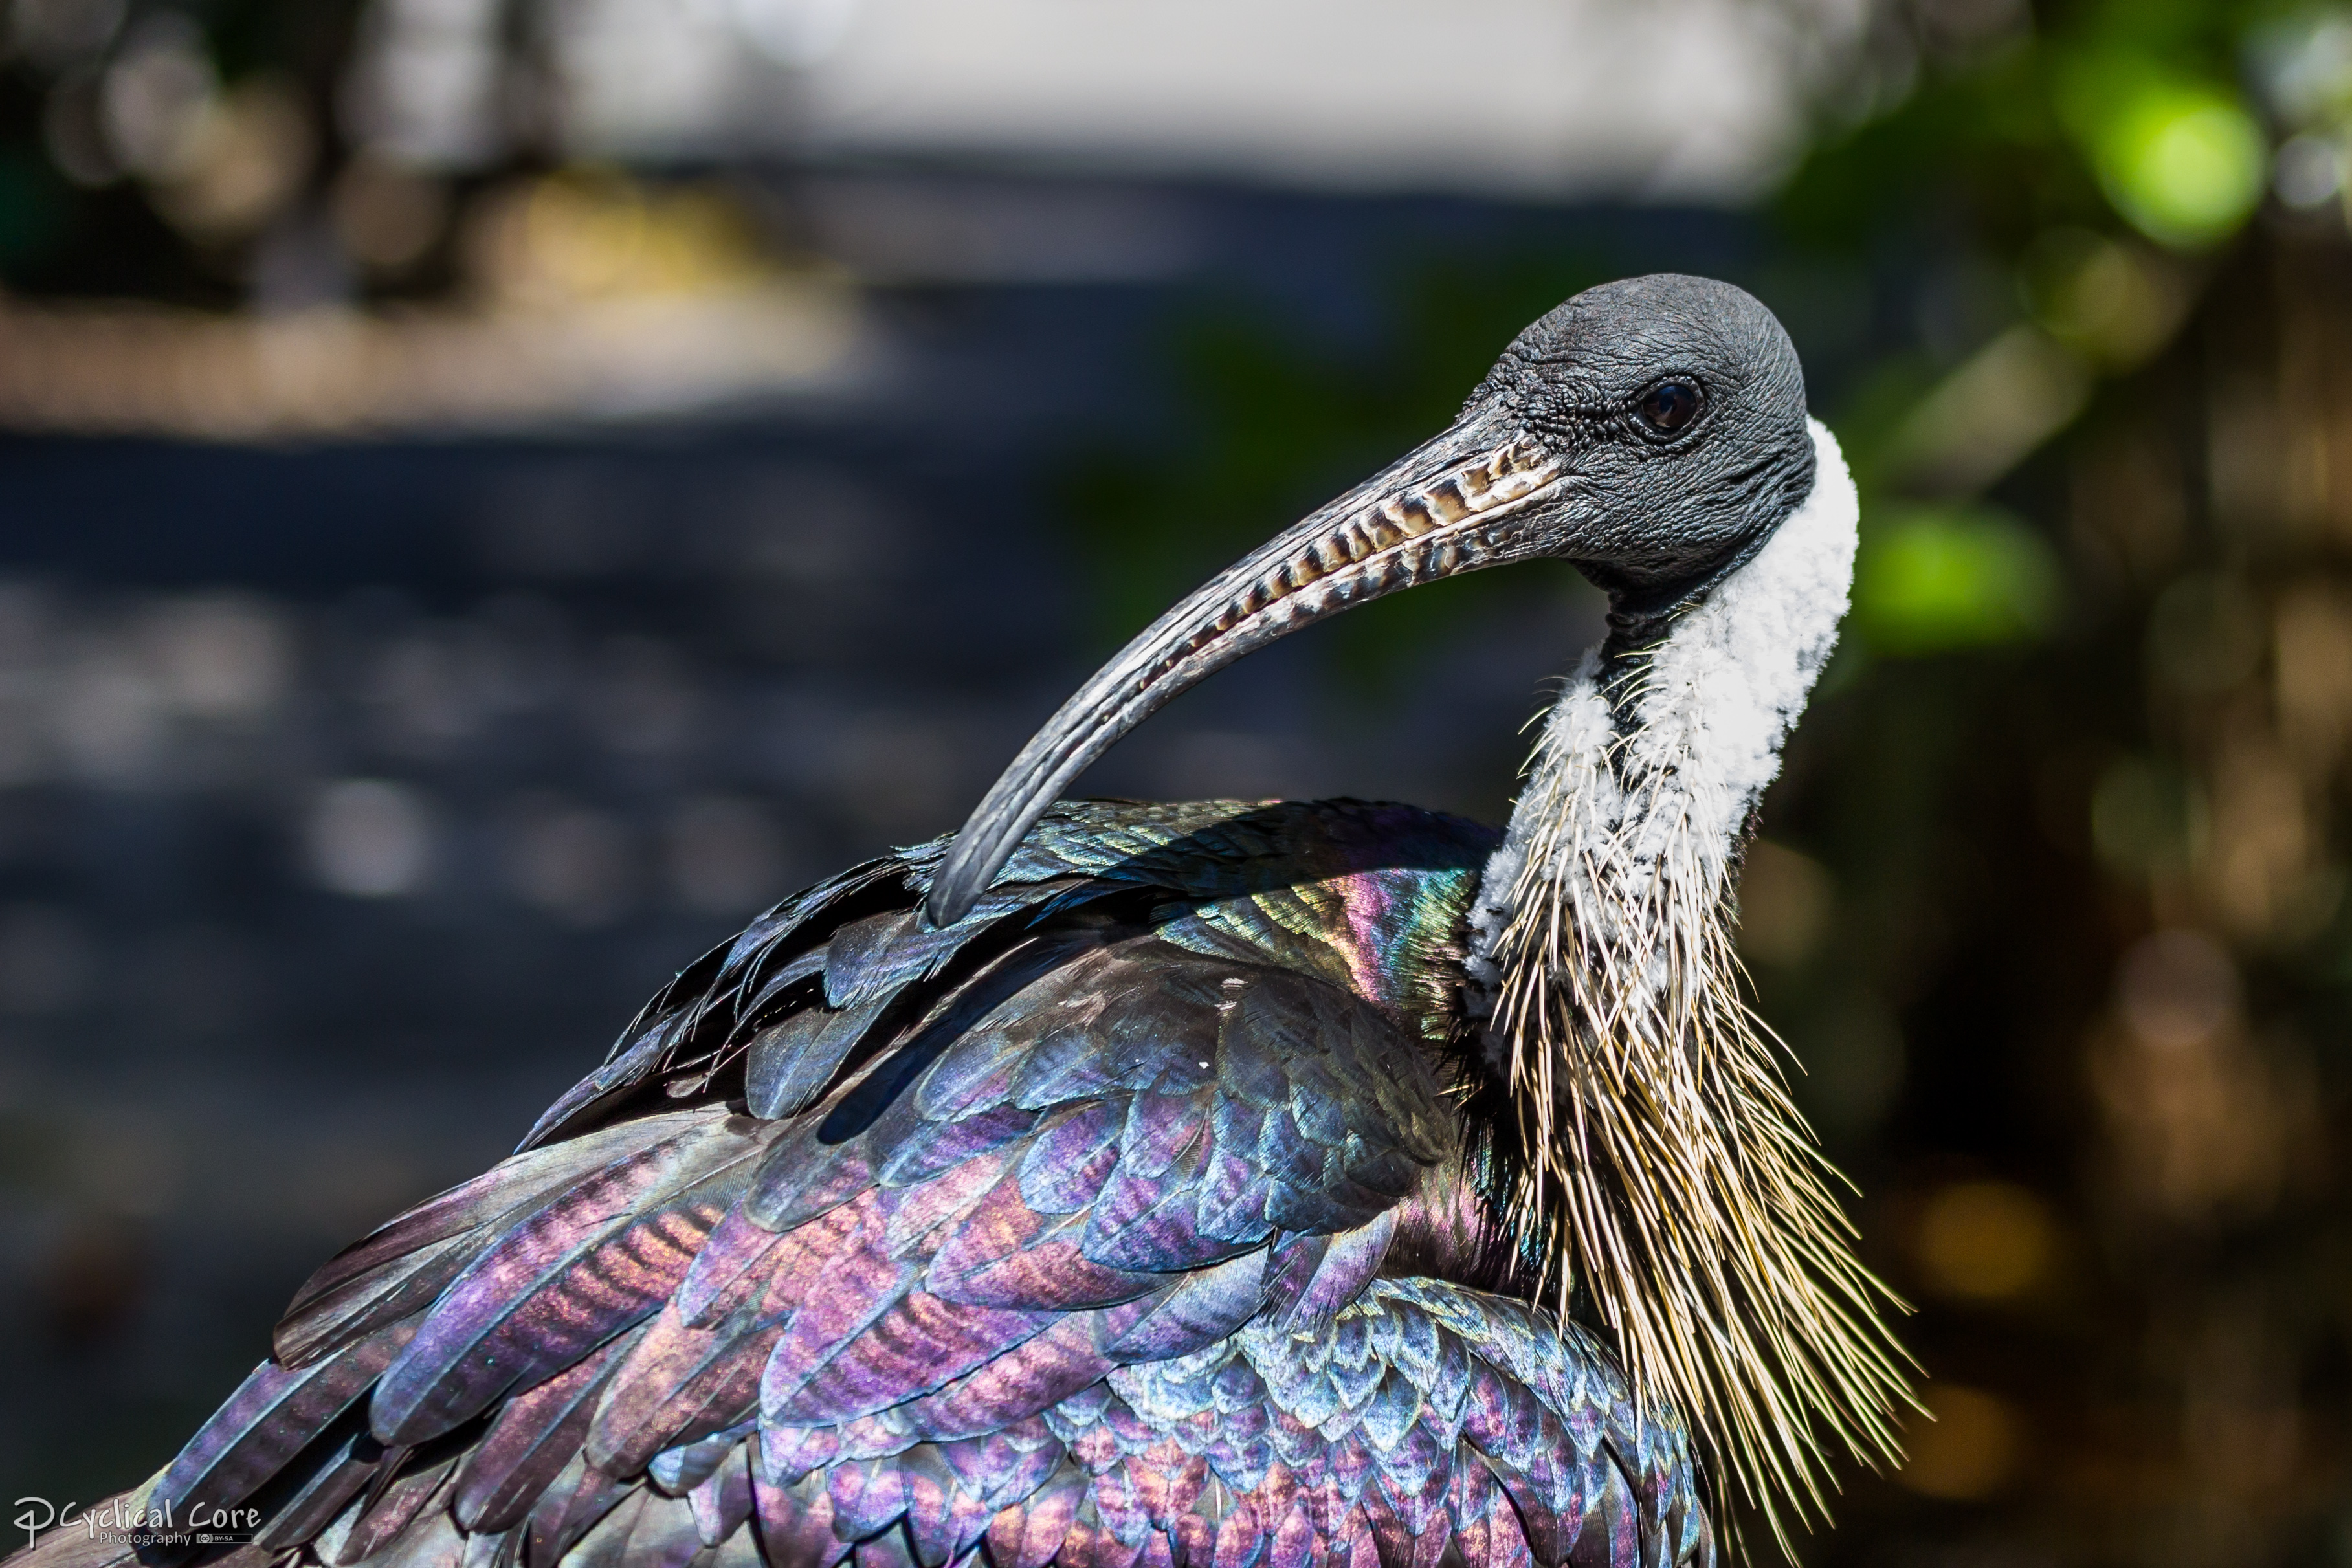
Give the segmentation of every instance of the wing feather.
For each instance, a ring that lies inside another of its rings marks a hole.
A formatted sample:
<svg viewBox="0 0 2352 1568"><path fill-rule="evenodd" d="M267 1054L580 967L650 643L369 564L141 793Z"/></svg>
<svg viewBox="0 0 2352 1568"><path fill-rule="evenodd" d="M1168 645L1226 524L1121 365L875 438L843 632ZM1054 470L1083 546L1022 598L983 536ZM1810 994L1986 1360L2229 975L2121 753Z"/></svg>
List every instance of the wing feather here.
<svg viewBox="0 0 2352 1568"><path fill-rule="evenodd" d="M795 1014L752 1039L747 1070L749 1108L754 1115L771 1119L794 1116L816 1102L854 1049L864 1040L896 998L895 992L884 991L842 1007L812 1007Z"/></svg>
<svg viewBox="0 0 2352 1568"><path fill-rule="evenodd" d="M328 1427L314 1446L322 1442L328 1450L277 1507L266 1525L257 1535L252 1546L271 1556L311 1541L360 1496L380 1471L384 1457L380 1446L367 1436L354 1410ZM303 1468L299 1460L280 1475L300 1475Z"/></svg>
<svg viewBox="0 0 2352 1568"><path fill-rule="evenodd" d="M339 1568L390 1553L408 1530L448 1488L460 1458L455 1453L429 1460L413 1458L393 1471L390 1478L363 1506L333 1560ZM453 1542L457 1533L453 1528L449 1532Z"/></svg>
<svg viewBox="0 0 2352 1568"><path fill-rule="evenodd" d="M296 1369L266 1361L254 1371L165 1469L153 1491L153 1500L181 1515L195 1501L224 1508L245 1501L364 1394L414 1333L414 1323L394 1323L327 1358Z"/></svg>
<svg viewBox="0 0 2352 1568"><path fill-rule="evenodd" d="M281 1498L267 1545L336 1565L415 1558L415 1568L941 1568L981 1552L992 1568L1503 1568L1711 1551L1679 1427L1632 1406L1601 1348L1531 1309L1445 1286L1379 1278L1403 1203L1457 1153L1454 1120L1425 1054L1388 998L1357 995L1311 920L1349 907L1338 894L1286 891L1333 808L1275 808L1257 824L1220 810L1118 807L1053 819L971 922L928 933L914 916L929 852L860 869L790 903L678 977L507 1163L383 1228L322 1268L289 1310L278 1348L158 1483Z"/></svg>
<svg viewBox="0 0 2352 1568"><path fill-rule="evenodd" d="M590 1461L613 1475L634 1475L665 1448L709 1436L737 1425L757 1411L760 1375L769 1351L782 1333L781 1324L735 1322L708 1326L687 1325L674 1303L651 1322L594 1409L585 1439Z"/></svg>
<svg viewBox="0 0 2352 1568"><path fill-rule="evenodd" d="M623 1335L558 1375L507 1402L481 1440L470 1450L457 1478L452 1505L456 1517L468 1531L501 1531L520 1522L534 1501L581 1446L607 1378L635 1342Z"/></svg>
<svg viewBox="0 0 2352 1568"><path fill-rule="evenodd" d="M763 1557L771 1568L829 1568L849 1553L852 1543L835 1531L832 1500L821 1477L813 1476L786 1484L767 1480L759 1463L752 1467L755 1511L754 1520Z"/></svg>
<svg viewBox="0 0 2352 1568"><path fill-rule="evenodd" d="M778 1142L753 1178L743 1206L744 1217L763 1228L777 1231L790 1230L822 1217L871 1187L874 1175L862 1143L819 1144L813 1129L800 1129Z"/></svg>
<svg viewBox="0 0 2352 1568"><path fill-rule="evenodd" d="M692 1489L688 1497L703 1544L715 1547L723 1543L749 1521L753 1509L749 1437L731 1445L713 1472Z"/></svg>
<svg viewBox="0 0 2352 1568"><path fill-rule="evenodd" d="M630 1484L588 1466L583 1455L575 1452L533 1506L524 1523L524 1556L532 1564L559 1563L578 1541L632 1490Z"/></svg>
<svg viewBox="0 0 2352 1568"><path fill-rule="evenodd" d="M694 1124L555 1196L470 1261L430 1310L373 1396L371 1426L382 1442L414 1443L439 1435L478 1414L511 1387L530 1385L570 1366L614 1334L655 1312L682 1279L699 1244L738 1192L749 1160L765 1147L761 1128L715 1110L698 1116Z"/></svg>
<svg viewBox="0 0 2352 1568"><path fill-rule="evenodd" d="M279 1363L294 1366L429 1304L474 1255L465 1249L562 1191L610 1176L615 1167L645 1159L649 1148L685 1135L708 1119L708 1113L682 1112L597 1130L555 1147L518 1155L476 1178L435 1197L367 1236L320 1268L297 1293L275 1332L273 1353Z"/></svg>
<svg viewBox="0 0 2352 1568"><path fill-rule="evenodd" d="M349 1559L337 1568L349 1568L362 1561L372 1568L461 1568L467 1555L467 1539L445 1510L430 1509L414 1517L414 1526L393 1535L378 1552L364 1559Z"/></svg>

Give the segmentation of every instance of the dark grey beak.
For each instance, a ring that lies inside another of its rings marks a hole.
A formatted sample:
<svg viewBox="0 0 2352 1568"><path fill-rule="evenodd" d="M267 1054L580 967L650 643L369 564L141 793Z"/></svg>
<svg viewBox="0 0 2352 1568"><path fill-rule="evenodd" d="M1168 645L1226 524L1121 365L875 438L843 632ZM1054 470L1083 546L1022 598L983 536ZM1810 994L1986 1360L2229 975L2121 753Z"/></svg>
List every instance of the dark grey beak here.
<svg viewBox="0 0 2352 1568"><path fill-rule="evenodd" d="M1385 594L1482 568L1549 553L1544 528L1527 526L1562 487L1559 465L1502 420L1483 408L1228 568L1154 622L1091 678L1027 744L990 790L952 842L930 888L925 914L934 927L954 923L967 914L1043 811L1085 768L1166 702L1231 663L1304 626Z"/></svg>

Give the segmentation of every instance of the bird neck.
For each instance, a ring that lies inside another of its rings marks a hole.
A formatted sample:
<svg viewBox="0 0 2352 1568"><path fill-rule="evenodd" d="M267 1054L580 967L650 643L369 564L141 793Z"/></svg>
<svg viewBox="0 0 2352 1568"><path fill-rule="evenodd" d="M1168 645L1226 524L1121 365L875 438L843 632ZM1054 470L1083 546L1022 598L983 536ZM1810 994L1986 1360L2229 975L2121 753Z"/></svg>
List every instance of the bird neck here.
<svg viewBox="0 0 2352 1568"><path fill-rule="evenodd" d="M1809 497L1748 562L1678 616L1645 648L1604 642L1587 652L1547 717L1503 843L1487 863L1472 918L1470 972L1473 1010L1489 1018L1489 1052L1506 1055L1526 1009L1569 980L1561 964L1597 968L1612 978L1612 1007L1661 1000L1678 958L1708 936L1727 943L1733 878L1749 816L1779 769L1780 747L1832 650L1850 591L1858 517L1857 497L1833 435L1814 422L1816 479Z"/></svg>
<svg viewBox="0 0 2352 1568"><path fill-rule="evenodd" d="M1741 1492L1762 1506L1776 1535L1820 1503L1831 1434L1858 1456L1892 1453L1891 1411L1906 1396L1898 1355L1873 1308L1884 1293L1852 1254L1851 1233L1769 1046L1745 1007L1733 941L1733 883L1748 820L1778 769L1780 747L1829 654L1850 591L1857 501L1833 438L1815 424L1816 479L1808 498L1754 555L1640 649L1604 645L1588 653L1549 716L1504 841L1486 868L1472 921L1468 1008L1484 1020L1486 1054L1516 1116L1495 1199L1566 1307L1581 1299L1614 1338L1638 1397L1663 1396L1707 1437Z"/></svg>

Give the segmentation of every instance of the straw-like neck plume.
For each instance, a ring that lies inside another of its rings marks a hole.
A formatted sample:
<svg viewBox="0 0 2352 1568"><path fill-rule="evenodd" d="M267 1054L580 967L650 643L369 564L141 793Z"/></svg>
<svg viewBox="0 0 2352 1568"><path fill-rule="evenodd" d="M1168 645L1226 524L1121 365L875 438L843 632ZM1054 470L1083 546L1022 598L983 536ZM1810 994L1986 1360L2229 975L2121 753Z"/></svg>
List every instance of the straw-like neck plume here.
<svg viewBox="0 0 2352 1568"><path fill-rule="evenodd" d="M1889 1297L1852 1256L1850 1227L1827 1186L1831 1177L1744 1001L1733 939L1737 864L1749 816L1780 767L1780 750L1832 647L1850 590L1858 517L1855 494L1833 437L1813 423L1816 477L1810 495L1755 555L1642 648L1607 644L1589 652L1545 721L1523 794L1485 877L1474 921L1472 978L1487 1014L1487 1050L1517 1103L1528 1175L1517 1206L1559 1264L1562 1294L1580 1284L1617 1337L1635 1383L1676 1403L1717 1448L1721 1465L1784 1539L1783 1521L1820 1511L1826 1438L1868 1459L1894 1455L1889 1415L1906 1396L1896 1351L1877 1319Z"/></svg>

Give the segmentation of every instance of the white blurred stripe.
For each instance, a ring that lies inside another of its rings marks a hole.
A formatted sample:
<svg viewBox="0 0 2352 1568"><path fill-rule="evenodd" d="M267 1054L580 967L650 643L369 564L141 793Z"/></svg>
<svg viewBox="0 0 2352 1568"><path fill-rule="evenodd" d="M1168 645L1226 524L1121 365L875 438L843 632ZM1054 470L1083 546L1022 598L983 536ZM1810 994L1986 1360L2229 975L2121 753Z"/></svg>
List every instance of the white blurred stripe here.
<svg viewBox="0 0 2352 1568"><path fill-rule="evenodd" d="M1756 187L1790 150L1799 130L1795 57L1773 7L1714 0L865 0L809 77L799 112L803 135L817 147L852 152L992 152L1108 167L1339 185L1460 188L1536 194L1616 189L1654 196L1732 196Z"/></svg>
<svg viewBox="0 0 2352 1568"><path fill-rule="evenodd" d="M1737 198L1768 182L1799 141L1803 78L1855 0L542 0L562 87L564 125L577 152L605 158L799 149L823 155L1007 162L1102 173L1191 175L1321 186L1704 199Z"/></svg>

